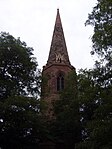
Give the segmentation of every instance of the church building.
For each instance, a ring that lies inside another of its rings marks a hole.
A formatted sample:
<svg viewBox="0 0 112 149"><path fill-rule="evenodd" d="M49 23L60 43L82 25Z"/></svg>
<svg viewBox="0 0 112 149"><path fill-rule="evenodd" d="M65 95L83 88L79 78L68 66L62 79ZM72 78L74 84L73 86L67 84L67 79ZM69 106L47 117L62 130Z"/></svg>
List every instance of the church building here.
<svg viewBox="0 0 112 149"><path fill-rule="evenodd" d="M47 115L49 115L51 117L53 116L52 109L52 104L54 101L59 99L59 92L64 89L65 85L65 78L69 72L70 72L75 69L71 64L69 58L66 43L63 30L62 24L60 16L59 9L57 9L57 14L55 23L54 30L51 43L50 50L47 63L43 68L42 75L43 79L42 84L42 97L46 102L48 106Z"/></svg>

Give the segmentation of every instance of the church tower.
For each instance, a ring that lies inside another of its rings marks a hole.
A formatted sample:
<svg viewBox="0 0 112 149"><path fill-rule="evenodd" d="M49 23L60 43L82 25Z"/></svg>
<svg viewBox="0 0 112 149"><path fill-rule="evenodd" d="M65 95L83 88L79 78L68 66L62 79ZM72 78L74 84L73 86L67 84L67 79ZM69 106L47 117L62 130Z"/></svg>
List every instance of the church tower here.
<svg viewBox="0 0 112 149"><path fill-rule="evenodd" d="M47 114L51 116L52 116L52 104L54 101L59 99L59 92L64 89L65 85L65 78L69 72L75 69L71 64L69 58L66 44L64 34L62 25L60 16L59 9L57 9L57 14L54 29L53 36L52 38L50 50L47 63L43 68L42 74L43 78L42 85L42 97L46 102L48 106Z"/></svg>

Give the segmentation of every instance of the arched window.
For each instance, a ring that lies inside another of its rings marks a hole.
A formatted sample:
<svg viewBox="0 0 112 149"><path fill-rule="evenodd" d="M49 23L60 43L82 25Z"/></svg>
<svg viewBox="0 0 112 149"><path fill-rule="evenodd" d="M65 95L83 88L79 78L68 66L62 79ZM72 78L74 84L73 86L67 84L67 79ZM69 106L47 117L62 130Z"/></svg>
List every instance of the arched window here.
<svg viewBox="0 0 112 149"><path fill-rule="evenodd" d="M57 91L60 91L64 89L64 75L60 73L57 77Z"/></svg>

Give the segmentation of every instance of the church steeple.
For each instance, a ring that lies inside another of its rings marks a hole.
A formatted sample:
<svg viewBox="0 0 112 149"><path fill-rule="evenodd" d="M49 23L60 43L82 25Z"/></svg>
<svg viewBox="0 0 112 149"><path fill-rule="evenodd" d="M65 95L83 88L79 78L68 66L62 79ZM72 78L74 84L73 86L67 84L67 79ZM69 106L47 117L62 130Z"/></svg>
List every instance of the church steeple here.
<svg viewBox="0 0 112 149"><path fill-rule="evenodd" d="M46 111L46 114L50 119L53 115L53 105L54 101L59 99L60 90L61 92L65 87L67 85L65 80L69 73L76 69L70 64L70 63L68 54L65 40L64 35L63 29L59 12L59 9L57 9L57 14L54 29L51 45L48 59L47 63L44 67L43 65L42 78L43 78L42 83L41 93L41 97L47 102L48 108Z"/></svg>
<svg viewBox="0 0 112 149"><path fill-rule="evenodd" d="M47 64L47 65L56 64L60 64L58 63L62 64L65 64L70 65L69 57L68 55L65 39L63 29L60 16L59 9L57 9L57 14L55 23L53 35L51 45L48 59Z"/></svg>

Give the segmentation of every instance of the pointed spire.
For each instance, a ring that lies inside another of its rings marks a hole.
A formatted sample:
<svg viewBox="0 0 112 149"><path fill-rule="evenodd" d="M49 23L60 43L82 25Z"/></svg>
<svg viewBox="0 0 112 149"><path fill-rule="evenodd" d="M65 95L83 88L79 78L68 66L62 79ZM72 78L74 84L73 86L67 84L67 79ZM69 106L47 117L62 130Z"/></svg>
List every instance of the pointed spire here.
<svg viewBox="0 0 112 149"><path fill-rule="evenodd" d="M60 16L59 9L57 9L57 14L55 23L53 35L50 49L49 56L48 58L47 65L54 64L60 64L58 63L63 64L69 64L70 66L70 63L68 54L65 40L63 29Z"/></svg>
<svg viewBox="0 0 112 149"><path fill-rule="evenodd" d="M62 25L60 16L59 9L57 9L57 15L55 25L59 25L59 23L62 27Z"/></svg>

